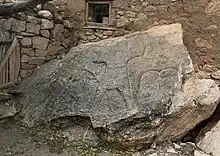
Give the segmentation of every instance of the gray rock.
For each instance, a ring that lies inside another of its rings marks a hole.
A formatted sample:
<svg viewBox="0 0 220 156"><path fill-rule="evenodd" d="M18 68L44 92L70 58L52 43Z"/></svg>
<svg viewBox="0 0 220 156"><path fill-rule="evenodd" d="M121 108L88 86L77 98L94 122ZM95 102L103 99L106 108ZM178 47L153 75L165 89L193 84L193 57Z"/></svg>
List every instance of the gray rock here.
<svg viewBox="0 0 220 156"><path fill-rule="evenodd" d="M37 18L33 16L27 16L27 22L38 24L40 24L41 23L41 19Z"/></svg>
<svg viewBox="0 0 220 156"><path fill-rule="evenodd" d="M20 32L25 31L26 27L26 21L22 21L14 19L12 22L11 29L13 32Z"/></svg>
<svg viewBox="0 0 220 156"><path fill-rule="evenodd" d="M29 57L28 56L24 54L25 55L22 55L21 60L22 64L24 62L28 62Z"/></svg>
<svg viewBox="0 0 220 156"><path fill-rule="evenodd" d="M24 37L21 41L21 45L25 47L30 47L32 44L32 38L28 37Z"/></svg>
<svg viewBox="0 0 220 156"><path fill-rule="evenodd" d="M194 155L195 156L212 156L201 151L195 150Z"/></svg>
<svg viewBox="0 0 220 156"><path fill-rule="evenodd" d="M220 138L219 140L220 132L220 121L211 129L209 130L211 131L206 132L202 139L197 143L197 146L201 149L207 153L213 154L211 155L213 156L219 156L220 154L220 148L219 150L220 144Z"/></svg>
<svg viewBox="0 0 220 156"><path fill-rule="evenodd" d="M16 19L12 18L9 18L5 23L5 30L11 30L13 23L15 23Z"/></svg>
<svg viewBox="0 0 220 156"><path fill-rule="evenodd" d="M14 106L15 105L11 105L5 102L0 102L0 120L3 119L14 116L17 112L18 112Z"/></svg>
<svg viewBox="0 0 220 156"><path fill-rule="evenodd" d="M41 30L40 32L43 37L49 38L50 36L50 32L47 30Z"/></svg>
<svg viewBox="0 0 220 156"><path fill-rule="evenodd" d="M46 19L42 19L41 29L44 29L42 30L47 29L53 29L54 25L52 22Z"/></svg>
<svg viewBox="0 0 220 156"><path fill-rule="evenodd" d="M65 52L65 48L61 46L61 43L59 42L51 42L53 43L49 44L47 51L48 51L48 55L52 56L55 55L61 54Z"/></svg>
<svg viewBox="0 0 220 156"><path fill-rule="evenodd" d="M26 28L26 32L30 33L39 34L40 29L40 25L33 23L27 23Z"/></svg>
<svg viewBox="0 0 220 156"><path fill-rule="evenodd" d="M51 19L49 20L53 19L53 15L50 11L46 10L42 10L38 12L38 15L41 17L48 19Z"/></svg>
<svg viewBox="0 0 220 156"><path fill-rule="evenodd" d="M63 41L64 39L64 33L63 35L64 31L64 25L60 24L56 24L53 30L52 29L52 34L53 38L57 41Z"/></svg>
<svg viewBox="0 0 220 156"><path fill-rule="evenodd" d="M127 18L123 16L119 19L117 19L117 22L116 27L121 28L119 27L123 27L129 24L129 22Z"/></svg>
<svg viewBox="0 0 220 156"><path fill-rule="evenodd" d="M218 88L213 80L205 79L196 79L193 68L192 61L183 43L182 37L183 37L181 24L173 24L154 27L144 32L140 32L125 36L98 42L81 45L72 49L62 60L53 61L44 66L29 79L23 82L17 89L25 91L24 96L18 100L23 106L24 122L30 126L35 126L58 118L75 116L84 117L88 117L91 121L92 127L101 129L99 136L108 142L113 143L118 147L136 149L147 147L154 142L161 142L167 140L175 140L183 136L201 121L212 115L220 98L220 93Z"/></svg>
<svg viewBox="0 0 220 156"><path fill-rule="evenodd" d="M211 76L213 79L220 80L220 70L217 71L211 74Z"/></svg>
<svg viewBox="0 0 220 156"><path fill-rule="evenodd" d="M37 37L33 37L32 42L33 40L33 48L42 49L42 50L46 50L49 42L49 39L42 37L41 37L35 36Z"/></svg>
<svg viewBox="0 0 220 156"><path fill-rule="evenodd" d="M45 57L31 57L30 56L29 61L28 63L32 65L40 65L44 63L45 63L46 59Z"/></svg>
<svg viewBox="0 0 220 156"><path fill-rule="evenodd" d="M46 50L42 50L36 49L35 54L35 56L44 57L47 55L47 51Z"/></svg>

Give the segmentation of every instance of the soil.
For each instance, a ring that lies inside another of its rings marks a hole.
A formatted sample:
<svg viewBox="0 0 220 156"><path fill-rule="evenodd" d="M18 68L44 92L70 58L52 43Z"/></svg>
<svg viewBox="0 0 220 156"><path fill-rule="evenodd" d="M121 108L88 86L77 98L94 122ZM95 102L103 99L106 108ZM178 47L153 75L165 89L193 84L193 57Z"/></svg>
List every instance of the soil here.
<svg viewBox="0 0 220 156"><path fill-rule="evenodd" d="M100 146L99 148L89 146L86 142L80 141L68 141L68 139L54 130L44 129L40 127L33 129L27 129L20 123L19 119L15 117L15 118L0 120L0 156L109 156L113 155L118 156L132 156L132 153L120 151L112 151L109 149Z"/></svg>

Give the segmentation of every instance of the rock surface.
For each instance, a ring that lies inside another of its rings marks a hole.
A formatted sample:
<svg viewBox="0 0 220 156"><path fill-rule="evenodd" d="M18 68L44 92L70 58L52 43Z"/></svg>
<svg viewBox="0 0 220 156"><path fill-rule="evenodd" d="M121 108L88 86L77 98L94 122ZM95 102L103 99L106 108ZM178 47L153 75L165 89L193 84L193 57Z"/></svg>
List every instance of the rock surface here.
<svg viewBox="0 0 220 156"><path fill-rule="evenodd" d="M9 103L0 101L0 120L3 119L11 117L15 115L18 111L19 110L16 110L15 106L10 104Z"/></svg>
<svg viewBox="0 0 220 156"><path fill-rule="evenodd" d="M206 79L196 79L194 73L192 62L182 40L182 28L180 24L174 24L155 27L144 32L140 32L117 38L90 44L81 45L71 50L64 59L58 61L54 61L44 66L29 79L23 82L19 87L22 90L26 91L25 95L19 99L23 105L24 121L30 126L35 126L58 118L74 116L87 117L90 119L93 128L99 130L101 138L120 147L134 149L145 147L150 145L154 142L160 142L166 140L174 140L183 136L196 125L203 120L211 116L220 97L220 93L218 88L214 81Z"/></svg>
<svg viewBox="0 0 220 156"><path fill-rule="evenodd" d="M219 156L220 154L220 148L219 150L220 144L220 120L211 130L205 133L205 135L197 144L198 147L208 153L210 153L214 156Z"/></svg>

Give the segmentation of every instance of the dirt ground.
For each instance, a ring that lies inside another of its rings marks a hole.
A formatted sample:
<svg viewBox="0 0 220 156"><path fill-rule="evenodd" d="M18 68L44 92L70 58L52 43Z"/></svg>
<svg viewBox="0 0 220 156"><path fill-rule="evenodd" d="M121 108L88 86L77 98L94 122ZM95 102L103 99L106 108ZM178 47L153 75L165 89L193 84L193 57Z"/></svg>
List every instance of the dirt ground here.
<svg viewBox="0 0 220 156"><path fill-rule="evenodd" d="M27 129L20 123L18 119L10 119L0 120L0 156L113 156L111 155L118 156L132 156L133 154L128 152L116 151L111 151L107 149L103 148L94 148L89 146L83 142L71 142L69 141L61 135L57 134L55 131L38 128L32 129Z"/></svg>
<svg viewBox="0 0 220 156"><path fill-rule="evenodd" d="M30 132L28 132L17 123L15 121L11 122L9 122L5 120L0 122L0 156L62 156L60 155L64 156L67 154L65 153L60 153L60 154L52 152L51 148L49 147L47 142L46 142L44 138L43 140L39 138L39 136L34 137ZM69 155L76 155L73 153Z"/></svg>

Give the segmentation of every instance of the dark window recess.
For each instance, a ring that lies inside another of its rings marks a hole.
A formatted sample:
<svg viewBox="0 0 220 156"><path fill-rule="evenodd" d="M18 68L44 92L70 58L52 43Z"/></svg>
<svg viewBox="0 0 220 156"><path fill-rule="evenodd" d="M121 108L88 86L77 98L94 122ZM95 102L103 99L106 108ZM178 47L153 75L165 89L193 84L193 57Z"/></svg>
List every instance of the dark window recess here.
<svg viewBox="0 0 220 156"><path fill-rule="evenodd" d="M109 18L109 4L89 4L88 20L88 22L99 23L104 24L108 24Z"/></svg>

